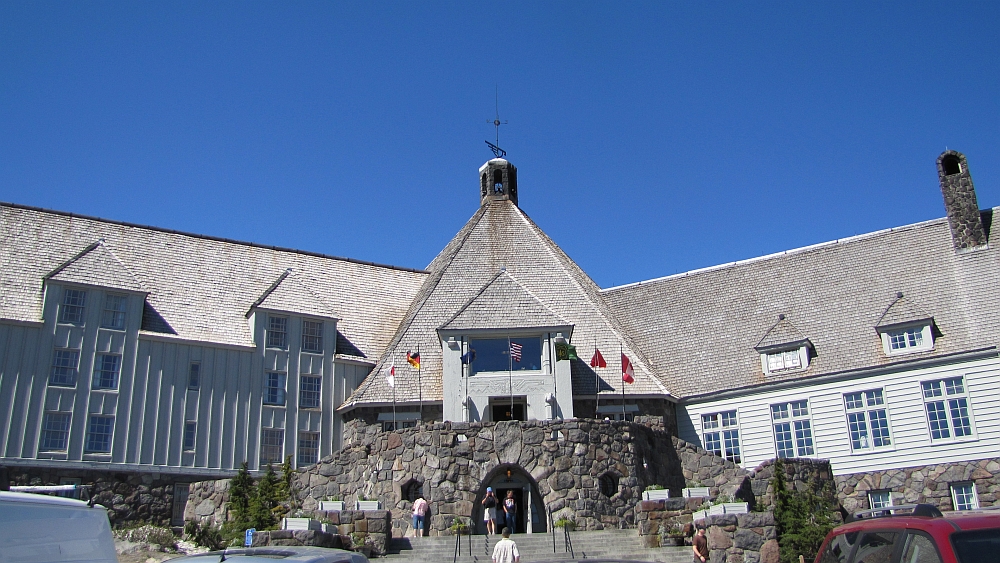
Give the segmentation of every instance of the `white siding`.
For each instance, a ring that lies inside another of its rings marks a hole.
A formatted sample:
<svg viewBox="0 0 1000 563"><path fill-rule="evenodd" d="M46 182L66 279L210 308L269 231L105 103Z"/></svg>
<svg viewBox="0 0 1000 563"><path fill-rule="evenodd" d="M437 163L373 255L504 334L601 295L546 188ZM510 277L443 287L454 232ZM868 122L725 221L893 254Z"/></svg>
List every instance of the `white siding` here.
<svg viewBox="0 0 1000 563"><path fill-rule="evenodd" d="M742 467L752 468L776 455L770 412L770 404L808 399L812 423L815 457L829 459L835 474L842 474L995 457L1000 448L1000 359L994 357L925 368L899 371L833 382L810 384L806 382L796 388L750 392L738 398L686 403L678 411L680 438L702 445L700 415L736 409L739 417ZM975 435L969 439L932 441L929 433L920 382L951 377L965 377ZM843 396L845 392L884 389L892 446L859 453L852 453Z"/></svg>

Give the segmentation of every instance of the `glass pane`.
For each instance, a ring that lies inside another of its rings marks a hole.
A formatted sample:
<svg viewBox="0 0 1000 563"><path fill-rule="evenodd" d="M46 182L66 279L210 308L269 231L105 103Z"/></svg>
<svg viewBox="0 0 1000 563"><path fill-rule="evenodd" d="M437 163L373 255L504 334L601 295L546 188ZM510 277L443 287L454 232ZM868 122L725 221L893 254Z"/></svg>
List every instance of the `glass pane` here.
<svg viewBox="0 0 1000 563"><path fill-rule="evenodd" d="M475 351L475 358L471 365L471 370L473 374L484 372L497 372L535 370L541 370L541 339L537 337L517 337L509 339L475 339L470 341L470 348ZM511 357L510 350L510 344L517 344L521 346L519 361Z"/></svg>
<svg viewBox="0 0 1000 563"><path fill-rule="evenodd" d="M952 420L952 425L956 437L970 436L972 434L971 425L968 412L967 399L963 398L949 400L949 404Z"/></svg>
<svg viewBox="0 0 1000 563"><path fill-rule="evenodd" d="M771 405L772 417L773 420L781 420L789 418L789 409L788 404L782 404L778 405Z"/></svg>
<svg viewBox="0 0 1000 563"><path fill-rule="evenodd" d="M964 386L962 378L954 378L950 379L944 380L947 395L964 394Z"/></svg>
<svg viewBox="0 0 1000 563"><path fill-rule="evenodd" d="M866 449L870 447L868 439L868 432L863 412L858 413L848 413L849 430L853 449L855 450Z"/></svg>
<svg viewBox="0 0 1000 563"><path fill-rule="evenodd" d="M861 408L864 406L862 398L862 393L853 393L845 394L845 401L847 409L856 409Z"/></svg>
<svg viewBox="0 0 1000 563"><path fill-rule="evenodd" d="M847 563L850 554L857 538L857 533L840 534L832 538L823 551L819 559L819 563Z"/></svg>
<svg viewBox="0 0 1000 563"><path fill-rule="evenodd" d="M780 423L774 425L777 457L782 458L786 458L793 457L794 453L792 447L792 438L790 424L786 422Z"/></svg>
<svg viewBox="0 0 1000 563"><path fill-rule="evenodd" d="M896 540L900 534L896 532L874 532L872 533L865 533L861 540L856 554L854 560L857 563L890 563L895 546Z"/></svg>
<svg viewBox="0 0 1000 563"><path fill-rule="evenodd" d="M799 456L806 456L813 455L814 451L813 446L813 442L811 434L811 426L810 421L805 420L795 422L796 445Z"/></svg>
<svg viewBox="0 0 1000 563"><path fill-rule="evenodd" d="M943 401L927 402L926 407L931 434L933 439L948 438L950 434Z"/></svg>
<svg viewBox="0 0 1000 563"><path fill-rule="evenodd" d="M873 445L876 447L890 446L891 442L889 436L888 426L885 409L878 409L869 411L869 420L871 427Z"/></svg>
<svg viewBox="0 0 1000 563"><path fill-rule="evenodd" d="M957 558L960 563L1000 563L1000 529L994 528L982 530L963 532L956 532L951 535L951 540L955 548ZM928 563L932 561L935 563L939 560L928 560Z"/></svg>

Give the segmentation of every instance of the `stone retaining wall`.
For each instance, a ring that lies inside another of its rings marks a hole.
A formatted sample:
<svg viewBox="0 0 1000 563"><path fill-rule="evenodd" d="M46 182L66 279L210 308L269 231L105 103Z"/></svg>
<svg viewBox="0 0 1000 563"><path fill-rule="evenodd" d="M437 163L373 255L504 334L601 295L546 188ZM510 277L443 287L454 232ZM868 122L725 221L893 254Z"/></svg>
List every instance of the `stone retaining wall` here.
<svg viewBox="0 0 1000 563"><path fill-rule="evenodd" d="M282 545L299 545L351 549L368 545L373 555L381 556L386 554L391 537L391 513L385 509L374 511L348 511L316 513L315 517L327 521L337 529L335 533L306 530L288 530L266 531L255 534L253 546Z"/></svg>
<svg viewBox="0 0 1000 563"><path fill-rule="evenodd" d="M711 516L698 522L698 527L705 527L712 563L778 563L780 559L779 547L777 543L773 513L769 512L742 514L730 514Z"/></svg>
<svg viewBox="0 0 1000 563"><path fill-rule="evenodd" d="M1000 458L990 458L976 461L960 462L842 475L835 478L838 497L845 510L853 512L870 508L867 493L874 490L889 490L894 504L930 503L942 510L954 510L950 487L951 483L974 482L980 507L997 505L1000 500Z"/></svg>

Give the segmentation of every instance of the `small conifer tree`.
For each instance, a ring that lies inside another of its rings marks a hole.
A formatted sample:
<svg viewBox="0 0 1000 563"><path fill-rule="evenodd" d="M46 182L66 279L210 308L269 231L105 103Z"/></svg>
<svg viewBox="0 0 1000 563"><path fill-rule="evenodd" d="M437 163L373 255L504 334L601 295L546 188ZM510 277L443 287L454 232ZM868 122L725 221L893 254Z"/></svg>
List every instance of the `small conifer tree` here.
<svg viewBox="0 0 1000 563"><path fill-rule="evenodd" d="M250 501L255 493L254 479L249 474L247 461L244 460L237 474L230 480L229 493L229 520L242 525L250 523Z"/></svg>
<svg viewBox="0 0 1000 563"><path fill-rule="evenodd" d="M775 499L774 514L777 538L780 549L780 562L785 563L798 563L800 554L809 562L814 559L826 535L836 525L833 516L836 509L830 499L829 483L818 490L798 491L794 489L789 490L786 481L783 462L780 458L775 461L772 483Z"/></svg>

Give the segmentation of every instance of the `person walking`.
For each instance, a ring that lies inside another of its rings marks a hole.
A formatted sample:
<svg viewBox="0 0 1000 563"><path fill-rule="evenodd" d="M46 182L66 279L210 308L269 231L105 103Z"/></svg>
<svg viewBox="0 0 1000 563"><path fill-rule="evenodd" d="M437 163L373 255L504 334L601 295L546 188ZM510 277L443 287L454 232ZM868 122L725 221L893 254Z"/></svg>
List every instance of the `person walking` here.
<svg viewBox="0 0 1000 563"><path fill-rule="evenodd" d="M484 508L484 520L486 524L487 535L491 535L496 534L495 525L497 514L497 506L498 502L494 493L492 487L487 487L486 495L481 502Z"/></svg>
<svg viewBox="0 0 1000 563"><path fill-rule="evenodd" d="M519 563L520 559L519 552L515 543L510 537L511 529L505 526L502 530L502 539L495 545L492 557L493 563Z"/></svg>
<svg viewBox="0 0 1000 563"><path fill-rule="evenodd" d="M509 529L511 533L516 533L516 503L514 497L514 490L508 490L507 495L503 503L505 522L505 526Z"/></svg>
<svg viewBox="0 0 1000 563"><path fill-rule="evenodd" d="M692 540L692 547L694 555L693 563L707 563L709 556L708 543L705 534L705 528L699 528Z"/></svg>
<svg viewBox="0 0 1000 563"><path fill-rule="evenodd" d="M412 520L413 532L413 537L422 537L423 535L425 520L425 516L429 506L427 502L423 497L419 497L413 504Z"/></svg>

